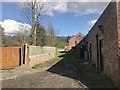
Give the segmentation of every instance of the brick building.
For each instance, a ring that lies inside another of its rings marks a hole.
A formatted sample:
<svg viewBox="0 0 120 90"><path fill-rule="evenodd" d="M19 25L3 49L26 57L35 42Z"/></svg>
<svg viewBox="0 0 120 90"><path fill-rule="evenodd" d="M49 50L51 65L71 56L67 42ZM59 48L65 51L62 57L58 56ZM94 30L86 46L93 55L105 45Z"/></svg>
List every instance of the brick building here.
<svg viewBox="0 0 120 90"><path fill-rule="evenodd" d="M81 33L79 33L69 39L69 43L68 44L65 48L66 51L68 51L72 49L74 47L84 38L84 35Z"/></svg>
<svg viewBox="0 0 120 90"><path fill-rule="evenodd" d="M95 65L98 69L103 71L115 84L116 86L120 87L120 1L118 2L110 2L109 4L103 13L95 24L82 41L78 44L76 48L77 48L78 56L80 56L80 57L84 55L84 58L88 58L86 59L90 61L89 62Z"/></svg>

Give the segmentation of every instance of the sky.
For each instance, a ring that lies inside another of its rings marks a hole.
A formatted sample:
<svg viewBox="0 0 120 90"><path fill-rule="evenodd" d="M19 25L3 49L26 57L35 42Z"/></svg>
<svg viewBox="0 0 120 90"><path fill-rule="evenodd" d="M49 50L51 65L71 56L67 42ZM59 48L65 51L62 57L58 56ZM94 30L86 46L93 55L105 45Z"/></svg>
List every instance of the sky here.
<svg viewBox="0 0 120 90"><path fill-rule="evenodd" d="M44 24L46 26L50 23L52 24L56 31L57 35L62 36L71 36L76 34L80 32L86 35L88 32L92 27L100 16L101 14L105 9L108 4L108 1L107 3L105 2L51 2L53 6L54 7L49 8L49 9L46 13L47 16L42 18L41 23ZM28 20L27 20L23 14L22 9L20 7L19 3L13 2L2 2L2 20L0 22L3 26L7 27L6 30L7 28L6 32L15 32L11 30L17 26L15 23L18 23L22 25L24 24L30 27L29 24L30 24ZM10 27L11 29L8 28Z"/></svg>

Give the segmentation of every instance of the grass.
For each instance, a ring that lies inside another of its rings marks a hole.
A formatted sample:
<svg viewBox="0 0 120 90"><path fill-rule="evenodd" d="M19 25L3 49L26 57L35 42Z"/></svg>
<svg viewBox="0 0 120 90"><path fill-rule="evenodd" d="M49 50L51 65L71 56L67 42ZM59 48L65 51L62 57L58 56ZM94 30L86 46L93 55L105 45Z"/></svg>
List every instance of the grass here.
<svg viewBox="0 0 120 90"><path fill-rule="evenodd" d="M82 73L82 77L87 81L87 85L92 88L114 88L114 84L110 81L112 80L110 80L106 77L104 73L99 71L91 65L84 65L84 67L82 66L78 67L80 68L80 72Z"/></svg>
<svg viewBox="0 0 120 90"><path fill-rule="evenodd" d="M87 81L87 86L91 88L115 88L115 87L112 81L108 78L107 77L104 73L98 70L97 68L93 67L93 65L89 64L84 64L84 61L82 61L82 64L81 64L77 67L81 74L82 78L86 81Z"/></svg>
<svg viewBox="0 0 120 90"><path fill-rule="evenodd" d="M35 69L39 67L44 67L42 66L49 65L49 64L54 62L56 61L60 61L60 63L58 65L62 66L67 64L67 63L71 64L70 63L74 64L74 66L78 71L83 81L87 87L92 88L115 88L115 87L112 81L108 78L107 77L104 73L100 71L92 65L90 64L85 64L87 63L83 60L77 57L76 57L74 52L70 52L66 53L67 52L62 52L60 53L54 58L43 63L36 65L33 67L31 68Z"/></svg>
<svg viewBox="0 0 120 90"><path fill-rule="evenodd" d="M90 88L115 88L115 90L116 90L116 88L114 84L103 72L103 71L98 70L98 69L91 64L90 65L87 61L86 63L83 59L78 58L75 54L75 52L70 52L63 58L68 58L69 60L69 63L73 63L76 65L74 65L80 74L83 80L84 81L85 81L87 86ZM69 59L70 57L72 59Z"/></svg>
<svg viewBox="0 0 120 90"><path fill-rule="evenodd" d="M64 55L64 53L57 52L57 56L56 57L44 62L33 66L32 69L35 69L46 66L47 65L54 63L53 62L61 60L63 57L59 57L60 55Z"/></svg>

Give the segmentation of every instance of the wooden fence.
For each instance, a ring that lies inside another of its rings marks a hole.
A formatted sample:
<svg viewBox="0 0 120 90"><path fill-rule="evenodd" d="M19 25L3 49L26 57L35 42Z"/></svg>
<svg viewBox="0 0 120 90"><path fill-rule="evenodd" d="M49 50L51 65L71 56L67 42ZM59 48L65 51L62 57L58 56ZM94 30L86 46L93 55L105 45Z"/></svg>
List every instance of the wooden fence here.
<svg viewBox="0 0 120 90"><path fill-rule="evenodd" d="M20 47L2 47L0 48L1 50L1 54L2 58L0 64L0 65L2 69L13 68L19 66L20 64L21 56L20 58L21 53L20 55L20 49L21 51Z"/></svg>
<svg viewBox="0 0 120 90"><path fill-rule="evenodd" d="M56 48L54 47L42 47L42 48L39 46L30 46L24 45L26 46L18 47L0 47L1 52L0 53L1 56L0 65L1 66L0 69L4 69L13 68L17 67L23 64L32 66L33 64L34 66L34 62L36 65L36 62L39 62L51 59L51 58L55 57L56 53Z"/></svg>

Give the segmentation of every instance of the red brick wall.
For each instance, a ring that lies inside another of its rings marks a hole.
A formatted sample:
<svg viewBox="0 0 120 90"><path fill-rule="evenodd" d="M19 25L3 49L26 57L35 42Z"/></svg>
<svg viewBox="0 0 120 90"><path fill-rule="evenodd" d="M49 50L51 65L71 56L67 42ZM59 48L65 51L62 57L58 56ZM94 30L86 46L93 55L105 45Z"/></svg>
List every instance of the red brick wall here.
<svg viewBox="0 0 120 90"><path fill-rule="evenodd" d="M118 52L119 62L118 60L119 63L118 68L119 66L118 70L119 68L119 86L120 84L120 0L117 4L117 23L118 35L118 47L119 47Z"/></svg>
<svg viewBox="0 0 120 90"><path fill-rule="evenodd" d="M98 40L103 39L103 44L101 52L103 53L103 60L104 72L118 87L119 85L119 69L120 71L119 67L118 69L119 65L118 48L118 38L117 21L117 4L115 2L111 2L113 3L110 3L106 9L100 17L97 22L89 32L87 38L86 42L88 42L88 47L89 57L90 59L90 55L91 55L91 59L92 63L93 63L97 66L95 67L99 67L100 64L97 64L98 63L97 60L98 59L97 56L97 48L96 37L98 34ZM102 25L104 32L100 31L99 25ZM90 53L90 43L91 45L91 54ZM100 63L100 61L98 62Z"/></svg>
<svg viewBox="0 0 120 90"><path fill-rule="evenodd" d="M68 45L69 50L73 49L71 48L77 45L84 37L84 35L80 33L78 33L78 34L71 38L70 37L69 43L69 47Z"/></svg>

